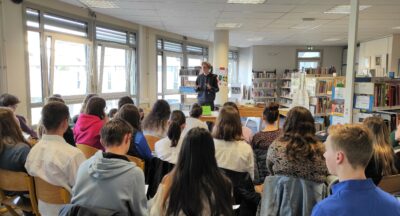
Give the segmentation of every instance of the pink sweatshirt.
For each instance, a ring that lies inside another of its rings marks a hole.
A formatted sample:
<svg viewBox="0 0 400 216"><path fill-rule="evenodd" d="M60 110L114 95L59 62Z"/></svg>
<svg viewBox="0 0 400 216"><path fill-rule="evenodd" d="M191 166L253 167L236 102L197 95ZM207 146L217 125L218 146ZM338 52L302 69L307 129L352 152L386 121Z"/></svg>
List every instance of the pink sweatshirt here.
<svg viewBox="0 0 400 216"><path fill-rule="evenodd" d="M80 115L73 129L74 137L77 144L85 144L95 148L100 149L104 151L104 147L101 145L100 140L100 131L102 127L104 124L104 120L100 119L98 116L85 114L80 114Z"/></svg>

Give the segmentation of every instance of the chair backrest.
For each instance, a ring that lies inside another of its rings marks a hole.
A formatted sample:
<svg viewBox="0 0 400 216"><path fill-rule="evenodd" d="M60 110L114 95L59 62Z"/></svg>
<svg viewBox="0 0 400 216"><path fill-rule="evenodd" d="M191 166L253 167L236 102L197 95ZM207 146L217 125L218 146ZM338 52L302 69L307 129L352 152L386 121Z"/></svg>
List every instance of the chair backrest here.
<svg viewBox="0 0 400 216"><path fill-rule="evenodd" d="M29 176L27 173L21 172L17 172L0 169L0 198L3 199L4 195L3 191L24 192L28 191L32 210L35 214L39 213L35 191L33 177Z"/></svg>
<svg viewBox="0 0 400 216"><path fill-rule="evenodd" d="M400 192L400 174L396 175L384 176L380 182L378 186L379 187L383 190L387 192L392 194Z"/></svg>
<svg viewBox="0 0 400 216"><path fill-rule="evenodd" d="M36 194L37 199L47 203L54 204L65 204L70 203L70 198L71 200L70 194L65 188L58 186L53 185L49 183L38 177L34 177L35 186Z"/></svg>
<svg viewBox="0 0 400 216"><path fill-rule="evenodd" d="M128 155L125 156L129 159L129 161L133 162L140 168L144 171L145 166L145 162L141 159L140 158Z"/></svg>
<svg viewBox="0 0 400 216"><path fill-rule="evenodd" d="M156 136L150 135L145 135L145 138L148 144L151 151L154 151L155 149L155 143L161 139L161 138Z"/></svg>
<svg viewBox="0 0 400 216"><path fill-rule="evenodd" d="M87 159L93 156L99 149L95 148L85 144L76 144L77 148L81 150Z"/></svg>

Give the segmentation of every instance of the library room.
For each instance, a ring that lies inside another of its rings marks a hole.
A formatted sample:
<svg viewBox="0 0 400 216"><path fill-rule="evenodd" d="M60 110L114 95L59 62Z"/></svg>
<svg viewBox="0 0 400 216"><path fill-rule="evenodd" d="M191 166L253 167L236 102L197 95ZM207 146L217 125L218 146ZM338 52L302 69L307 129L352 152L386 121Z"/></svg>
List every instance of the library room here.
<svg viewBox="0 0 400 216"><path fill-rule="evenodd" d="M400 216L400 0L0 0L0 216L140 215L161 216L206 216L210 215L239 216L352 216L357 215Z"/></svg>

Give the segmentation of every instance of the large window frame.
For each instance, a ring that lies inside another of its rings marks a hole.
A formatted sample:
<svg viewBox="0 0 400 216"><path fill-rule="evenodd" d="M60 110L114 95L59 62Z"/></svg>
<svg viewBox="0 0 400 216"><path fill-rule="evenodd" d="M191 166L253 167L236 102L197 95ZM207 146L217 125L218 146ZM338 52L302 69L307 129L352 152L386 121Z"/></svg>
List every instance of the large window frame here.
<svg viewBox="0 0 400 216"><path fill-rule="evenodd" d="M55 67L54 66L55 56L54 45L56 40L84 44L87 46L86 53L87 67L86 82L86 93L77 95L62 95L67 105L72 106L81 104L87 93L95 93L104 98L108 104L114 105L116 100L123 96L131 96L139 105L139 83L137 46L138 34L136 30L107 23L99 22L94 19L86 18L47 8L30 3L24 3L23 8L23 13L24 27L26 42L25 46L27 63L26 65L27 77L30 90L31 82L30 63L28 45L28 32L38 32L40 40L40 53L41 57L40 61L41 79L41 96L40 101L31 102L31 93L28 89L28 119L34 120L33 112L37 114L37 110L45 105L45 99L53 94L54 74ZM98 68L97 61L101 62L105 59L97 59L97 47L99 46L126 50L126 87L124 91L106 93L102 93L100 79L104 68ZM86 23L84 35L75 34L61 33L45 27L44 18L44 14L49 14L54 16ZM106 28L127 33L126 44L103 40L96 39L96 27ZM39 12L38 19L28 25L27 23L32 20L32 14L27 14L28 9ZM51 51L49 54L46 43L47 38L51 38ZM37 122L38 117L35 117L36 121L32 121L33 123Z"/></svg>
<svg viewBox="0 0 400 216"><path fill-rule="evenodd" d="M182 57L182 62L181 66L188 67L189 59L199 59L203 62L208 60L208 55L209 47L207 46L189 42L185 40L183 41L176 40L159 36L156 38L157 56L157 65L157 99L165 99L169 102L169 97L173 97L177 95L181 95L181 98L178 104L174 103L170 104L170 105L179 110L182 100L184 100L184 96L180 94L179 89L180 88L172 90L166 88L167 76L167 57ZM174 44L176 45L169 48L164 46L165 41L170 44ZM160 81L161 83L161 93L159 90ZM179 76L178 81L181 82L181 76ZM161 78L159 71L161 69ZM158 68L159 64L162 68ZM161 65L159 61L161 58L161 63Z"/></svg>
<svg viewBox="0 0 400 216"><path fill-rule="evenodd" d="M317 63L317 67L313 67L313 69L317 69L318 67L322 67L323 53L323 51L321 50L311 50L303 49L300 49L296 50L296 65L299 70L302 70L302 68L300 68L300 65L302 62L307 63ZM319 56L317 57L299 57L299 53L301 53L302 52L315 52L319 53ZM305 68L303 69L307 69L309 68Z"/></svg>

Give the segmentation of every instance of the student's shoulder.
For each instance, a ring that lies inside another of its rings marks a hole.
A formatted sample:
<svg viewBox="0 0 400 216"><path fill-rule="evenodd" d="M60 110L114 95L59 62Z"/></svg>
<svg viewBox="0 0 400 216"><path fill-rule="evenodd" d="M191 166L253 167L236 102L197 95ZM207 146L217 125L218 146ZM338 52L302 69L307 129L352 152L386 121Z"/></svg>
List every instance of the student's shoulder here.
<svg viewBox="0 0 400 216"><path fill-rule="evenodd" d="M375 191L377 192L379 197L381 198L379 199L383 201L388 205L393 207L397 207L395 208L400 209L400 203L397 199L397 198L390 194L384 191L378 187L376 187Z"/></svg>
<svg viewBox="0 0 400 216"><path fill-rule="evenodd" d="M331 197L326 198L315 205L312 211L312 216L321 216L334 215L331 213L336 211L335 210L337 202L335 202L332 196L334 196L335 195L331 195Z"/></svg>

